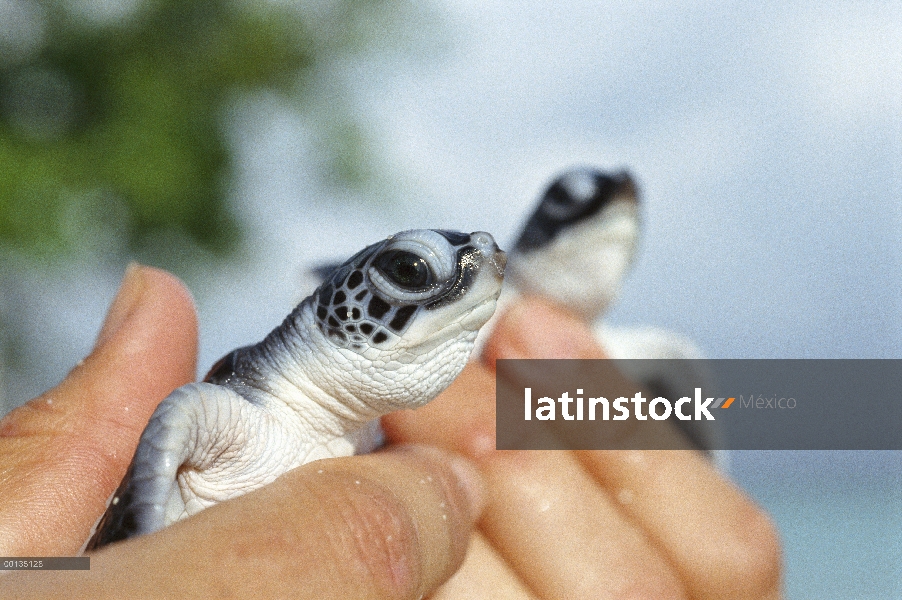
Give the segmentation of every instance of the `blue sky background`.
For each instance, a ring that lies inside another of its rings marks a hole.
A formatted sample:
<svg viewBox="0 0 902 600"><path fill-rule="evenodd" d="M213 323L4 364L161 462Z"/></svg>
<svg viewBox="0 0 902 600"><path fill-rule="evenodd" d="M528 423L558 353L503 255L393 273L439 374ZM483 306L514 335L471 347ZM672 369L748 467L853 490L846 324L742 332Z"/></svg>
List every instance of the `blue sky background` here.
<svg viewBox="0 0 902 600"><path fill-rule="evenodd" d="M318 260L343 257L400 228L434 227L492 231L502 246L509 243L549 178L574 163L632 170L643 191L644 237L638 261L610 318L615 323L658 325L688 334L715 358L902 358L902 6L897 2L633 2L629 3L447 0L429 5L438 28L420 27L406 40L407 54L386 47L363 64L335 64L346 84L321 91L321 102L346 101L370 117L386 175L381 194L389 204L359 203L316 185L317 143L308 125L317 113L299 115L266 96L235 110L230 131L241 160L234 201L249 220L252 244L245 258L193 281L201 314L201 370L231 348L261 339L309 289L302 267ZM902 599L902 453L736 453L733 473L776 517L785 537L789 598ZM100 263L31 278L20 293L35 300L26 320L45 343L43 373L11 387L21 397L54 383L89 349L122 270Z"/></svg>

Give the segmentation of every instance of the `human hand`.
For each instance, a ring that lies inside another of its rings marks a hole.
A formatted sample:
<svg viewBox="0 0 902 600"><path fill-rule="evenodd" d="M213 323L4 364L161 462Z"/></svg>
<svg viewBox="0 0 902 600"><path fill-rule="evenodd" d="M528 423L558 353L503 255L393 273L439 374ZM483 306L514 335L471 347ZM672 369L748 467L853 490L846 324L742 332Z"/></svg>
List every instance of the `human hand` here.
<svg viewBox="0 0 902 600"><path fill-rule="evenodd" d="M419 598L445 580L460 564L483 493L480 477L464 460L432 448L405 447L374 455L315 462L288 473L269 486L214 507L162 531L110 546L91 556L91 571L9 573L0 578L1 597L45 597L248 596L331 598ZM176 278L155 269L136 267L128 272L91 354L56 387L0 420L0 556L73 556L81 547L131 460L139 435L157 404L173 389L194 379L198 326L191 297Z"/></svg>
<svg viewBox="0 0 902 600"><path fill-rule="evenodd" d="M465 455L477 463L488 483L488 503L462 569L433 597L447 600L466 598L612 598L774 599L781 597L781 565L779 541L770 519L716 470L699 452L647 450L560 452L524 451L495 451L495 375L492 369L474 363L438 398L421 410L397 412L382 419L390 440L398 442L429 442ZM497 358L605 358L589 329L575 318L542 300L526 299L501 316L485 353L489 365Z"/></svg>

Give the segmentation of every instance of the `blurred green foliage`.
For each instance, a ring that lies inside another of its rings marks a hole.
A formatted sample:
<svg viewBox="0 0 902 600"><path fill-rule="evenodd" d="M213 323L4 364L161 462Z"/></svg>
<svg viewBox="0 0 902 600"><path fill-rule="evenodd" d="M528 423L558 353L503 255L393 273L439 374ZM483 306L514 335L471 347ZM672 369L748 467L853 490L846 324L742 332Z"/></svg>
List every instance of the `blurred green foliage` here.
<svg viewBox="0 0 902 600"><path fill-rule="evenodd" d="M128 248L137 248L148 235L173 229L207 250L222 253L234 247L240 228L226 200L232 160L222 124L229 103L241 94L270 89L303 106L319 65L342 50L359 51L367 42L361 26L370 10L395 0L316 2L327 19L316 24L300 5L284 2L207 0L2 0L18 23L7 20L7 27L20 27L0 39L0 245L30 255L65 255L78 246L80 225L119 232ZM360 184L360 144L332 158L339 178ZM352 140L360 137L353 116L339 114L323 127Z"/></svg>

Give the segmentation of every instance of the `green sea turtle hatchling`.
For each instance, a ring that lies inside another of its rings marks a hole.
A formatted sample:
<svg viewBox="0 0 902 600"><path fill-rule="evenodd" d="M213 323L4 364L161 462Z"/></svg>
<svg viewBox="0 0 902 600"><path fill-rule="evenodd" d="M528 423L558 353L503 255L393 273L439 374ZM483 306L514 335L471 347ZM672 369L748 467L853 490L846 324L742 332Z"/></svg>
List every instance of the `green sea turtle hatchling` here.
<svg viewBox="0 0 902 600"><path fill-rule="evenodd" d="M118 540L153 532L220 502L268 484L287 471L316 459L351 455L371 450L378 442L378 417L393 411L421 406L443 391L463 369L480 327L492 316L501 287L506 257L488 232L465 233L439 230L415 230L399 233L366 248L332 271L326 281L259 344L238 349L221 359L203 381L178 388L161 403L149 420L129 469L85 549L93 549Z"/></svg>
<svg viewBox="0 0 902 600"><path fill-rule="evenodd" d="M564 172L551 182L521 232L510 254L504 293L498 301L502 307L520 293L536 294L552 299L593 325L595 336L610 358L623 359L618 365L624 373L656 395L674 398L690 394L695 387L710 389L713 383L704 363L702 353L691 340L678 333L655 327L610 326L602 318L619 294L626 272L634 261L641 230L639 191L631 175L625 171L607 173L591 167L576 167ZM710 422L672 419L672 423L683 432L696 447L710 451L722 444L720 429ZM712 454L719 466L726 470L726 454L715 449ZM477 345L479 349L494 325L490 322L480 333Z"/></svg>

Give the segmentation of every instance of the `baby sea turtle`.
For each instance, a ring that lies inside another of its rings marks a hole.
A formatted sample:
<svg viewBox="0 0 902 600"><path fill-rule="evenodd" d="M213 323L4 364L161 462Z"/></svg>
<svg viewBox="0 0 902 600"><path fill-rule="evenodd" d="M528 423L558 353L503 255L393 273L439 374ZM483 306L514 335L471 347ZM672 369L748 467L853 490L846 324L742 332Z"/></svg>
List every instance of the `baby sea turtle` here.
<svg viewBox="0 0 902 600"><path fill-rule="evenodd" d="M488 232L463 233L440 230L415 230L399 233L364 249L339 267L259 344L237 349L220 360L201 383L188 384L172 392L153 413L125 477L85 548L89 550L126 538L153 532L220 502L268 484L288 470L317 459L370 451L377 442L378 418L391 411L418 407L430 401L451 383L465 365L480 327L492 316L501 287L506 257Z"/></svg>
<svg viewBox="0 0 902 600"><path fill-rule="evenodd" d="M656 327L612 327L601 318L619 294L625 274L634 261L641 229L638 189L632 177L626 170L610 174L588 166L567 170L551 182L523 229L510 254L505 287L499 304L504 305L519 293L537 294L553 300L592 324L595 336L610 358L623 360L618 364L625 375L642 384L654 395L675 398L691 394L695 387L713 388L711 376L702 360L703 354L691 340L677 333ZM720 443L720 431L710 422L671 420L697 448L710 451ZM712 451L715 461L725 470L725 453ZM491 333L491 322L480 333L477 346Z"/></svg>

